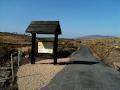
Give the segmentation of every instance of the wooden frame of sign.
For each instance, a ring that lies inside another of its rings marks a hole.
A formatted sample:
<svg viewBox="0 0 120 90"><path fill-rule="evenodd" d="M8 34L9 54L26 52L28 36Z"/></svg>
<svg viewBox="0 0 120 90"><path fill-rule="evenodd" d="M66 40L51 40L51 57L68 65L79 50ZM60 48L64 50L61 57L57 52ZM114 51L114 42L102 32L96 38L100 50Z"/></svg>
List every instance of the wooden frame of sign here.
<svg viewBox="0 0 120 90"><path fill-rule="evenodd" d="M26 31L27 33L31 33L32 35L32 45L31 49L32 47L31 52L31 64L35 64L35 63L36 49L35 51L36 47L36 34L54 34L54 40L53 44L54 42L53 47L53 54L54 64L57 64L58 53L57 48L58 50L58 35L61 34L61 30L60 26L59 21L32 21L28 27L27 27Z"/></svg>

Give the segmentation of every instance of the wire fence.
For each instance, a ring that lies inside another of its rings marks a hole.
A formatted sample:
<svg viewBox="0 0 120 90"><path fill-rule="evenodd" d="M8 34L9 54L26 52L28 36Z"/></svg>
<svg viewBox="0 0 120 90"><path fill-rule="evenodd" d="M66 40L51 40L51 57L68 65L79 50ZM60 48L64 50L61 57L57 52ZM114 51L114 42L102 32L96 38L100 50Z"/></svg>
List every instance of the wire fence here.
<svg viewBox="0 0 120 90"><path fill-rule="evenodd" d="M12 51L8 51L4 56L3 54L0 58L0 89L5 90L9 88L10 89L11 87L11 90L13 90L14 87L14 90L17 90L17 71L20 65L22 65L26 63L29 63L29 61L26 62L25 60L29 60L29 55L25 55L21 50L16 51L14 50L10 50Z"/></svg>

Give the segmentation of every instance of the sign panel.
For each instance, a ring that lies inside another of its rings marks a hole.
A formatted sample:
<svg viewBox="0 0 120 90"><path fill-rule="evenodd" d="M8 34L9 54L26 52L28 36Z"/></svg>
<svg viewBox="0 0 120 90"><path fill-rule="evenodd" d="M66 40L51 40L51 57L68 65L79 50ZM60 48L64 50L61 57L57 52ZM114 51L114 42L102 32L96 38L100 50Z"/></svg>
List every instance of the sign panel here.
<svg viewBox="0 0 120 90"><path fill-rule="evenodd" d="M53 42L38 42L38 53L53 53Z"/></svg>

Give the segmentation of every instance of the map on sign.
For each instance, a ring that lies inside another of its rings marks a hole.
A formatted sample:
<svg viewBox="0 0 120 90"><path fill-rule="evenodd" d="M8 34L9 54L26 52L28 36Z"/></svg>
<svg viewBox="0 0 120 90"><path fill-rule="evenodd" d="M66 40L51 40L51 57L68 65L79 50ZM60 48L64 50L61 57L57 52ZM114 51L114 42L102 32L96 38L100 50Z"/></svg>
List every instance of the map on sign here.
<svg viewBox="0 0 120 90"><path fill-rule="evenodd" d="M38 53L53 53L53 43L51 42L38 42Z"/></svg>

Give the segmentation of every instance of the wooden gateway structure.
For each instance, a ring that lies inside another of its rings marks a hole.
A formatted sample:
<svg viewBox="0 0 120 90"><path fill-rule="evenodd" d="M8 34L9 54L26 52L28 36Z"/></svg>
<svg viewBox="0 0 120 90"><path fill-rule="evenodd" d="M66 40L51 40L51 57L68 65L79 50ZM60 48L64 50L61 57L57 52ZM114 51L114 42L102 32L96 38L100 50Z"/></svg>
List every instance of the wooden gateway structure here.
<svg viewBox="0 0 120 90"><path fill-rule="evenodd" d="M32 42L31 57L31 64L35 64L35 60L36 50L35 51L36 45L36 34L53 34L54 36L54 37L53 52L54 64L57 64L57 59L58 55L57 55L58 41L58 35L61 34L61 30L60 26L59 21L32 21L26 30L27 33L31 33L32 35Z"/></svg>

